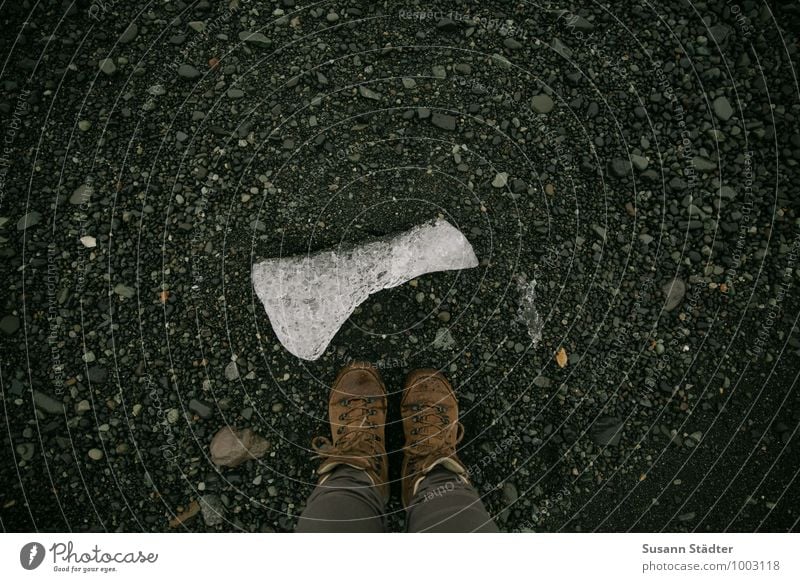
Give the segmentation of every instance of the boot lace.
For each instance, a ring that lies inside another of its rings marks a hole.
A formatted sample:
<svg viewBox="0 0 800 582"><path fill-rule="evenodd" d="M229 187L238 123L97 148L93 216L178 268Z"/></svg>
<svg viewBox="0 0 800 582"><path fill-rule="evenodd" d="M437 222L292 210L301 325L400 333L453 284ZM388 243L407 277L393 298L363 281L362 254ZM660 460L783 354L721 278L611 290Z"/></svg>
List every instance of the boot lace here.
<svg viewBox="0 0 800 582"><path fill-rule="evenodd" d="M338 416L338 421L344 421L336 431L336 444L326 437L316 437L312 442L312 447L317 454L318 458L334 456L346 456L360 457L364 456L365 449L373 454L375 458L379 458L381 437L377 434L378 424L369 420L371 416L377 415L377 411L373 406L376 399L372 397L353 397L340 400L340 404L346 407L346 411Z"/></svg>
<svg viewBox="0 0 800 582"><path fill-rule="evenodd" d="M440 405L435 405L423 408L420 404L411 404L403 407L406 411L414 413L411 417L413 427L410 434L414 437L407 447L407 451L412 457L412 462L431 455L444 452L449 449L454 449L462 441L464 434L463 425L459 422L455 424L456 430L452 430L447 407Z"/></svg>

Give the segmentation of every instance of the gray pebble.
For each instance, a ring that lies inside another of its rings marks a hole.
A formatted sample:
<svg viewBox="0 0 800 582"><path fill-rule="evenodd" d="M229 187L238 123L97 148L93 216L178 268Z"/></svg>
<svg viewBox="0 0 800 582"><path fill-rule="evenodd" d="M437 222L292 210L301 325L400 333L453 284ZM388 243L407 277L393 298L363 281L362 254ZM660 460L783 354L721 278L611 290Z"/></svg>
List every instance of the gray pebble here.
<svg viewBox="0 0 800 582"><path fill-rule="evenodd" d="M448 131L454 131L456 127L456 120L454 117L438 112L434 112L431 117L431 121L433 125L441 129Z"/></svg>
<svg viewBox="0 0 800 582"><path fill-rule="evenodd" d="M665 302L664 309L667 311L672 311L682 300L686 291L686 285L683 280L679 278L676 278L671 281L666 283L662 286L662 291L665 297Z"/></svg>
<svg viewBox="0 0 800 582"><path fill-rule="evenodd" d="M188 64L181 64L178 69L177 72L180 77L190 80L196 79L201 76L200 71L193 66Z"/></svg>
<svg viewBox="0 0 800 582"><path fill-rule="evenodd" d="M245 43L264 48L271 46L271 42L264 34L259 32L254 32L244 31L239 33L239 39Z"/></svg>
<svg viewBox="0 0 800 582"><path fill-rule="evenodd" d="M138 26L135 22L131 22L119 38L119 42L122 44L128 44L136 38L138 34Z"/></svg>
<svg viewBox="0 0 800 582"><path fill-rule="evenodd" d="M202 418L206 419L210 418L213 414L213 408L208 404L197 399L191 399L188 405L189 410Z"/></svg>
<svg viewBox="0 0 800 582"><path fill-rule="evenodd" d="M114 286L114 293L122 297L131 298L135 296L136 292L135 288L127 286L120 283Z"/></svg>
<svg viewBox="0 0 800 582"><path fill-rule="evenodd" d="M33 457L35 452L35 448L34 444L30 443L21 443L16 446L16 451L22 461L30 461Z"/></svg>
<svg viewBox="0 0 800 582"><path fill-rule="evenodd" d="M209 494L200 497L200 503L203 520L207 526L212 527L222 524L225 520L225 509L224 505L218 496Z"/></svg>
<svg viewBox="0 0 800 582"><path fill-rule="evenodd" d="M501 172L497 174L492 182L492 186L496 188L502 188L506 186L508 178L508 172Z"/></svg>
<svg viewBox="0 0 800 582"><path fill-rule="evenodd" d="M729 120L732 116L734 111L727 97L723 96L719 96L714 100L712 104L714 112L719 119L723 121Z"/></svg>
<svg viewBox="0 0 800 582"><path fill-rule="evenodd" d="M358 86L358 91L361 96L367 99L378 101L381 99L381 95L378 93L363 85Z"/></svg>
<svg viewBox="0 0 800 582"><path fill-rule="evenodd" d="M116 72L117 68L112 59L108 58L104 58L106 59L101 59L98 63L99 70L107 75L111 75Z"/></svg>
<svg viewBox="0 0 800 582"><path fill-rule="evenodd" d="M64 413L64 406L62 402L45 393L38 390L34 390L33 394L35 406L46 413L55 415Z"/></svg>
<svg viewBox="0 0 800 582"><path fill-rule="evenodd" d="M69 202L74 205L79 205L83 204L88 201L91 197L93 190L92 186L87 184L82 184L72 192L74 193L70 197Z"/></svg>
<svg viewBox="0 0 800 582"><path fill-rule="evenodd" d="M31 211L20 218L17 223L16 227L18 231L22 231L33 226L37 225L41 222L42 216L39 212L35 211Z"/></svg>
<svg viewBox="0 0 800 582"><path fill-rule="evenodd" d="M531 106L535 112L545 114L551 112L554 106L554 103L551 97L545 94L535 95L531 100Z"/></svg>
<svg viewBox="0 0 800 582"><path fill-rule="evenodd" d="M19 329L20 325L20 321L18 317L14 315L5 315L0 321L0 331L3 331L5 334L10 335L14 333Z"/></svg>
<svg viewBox="0 0 800 582"><path fill-rule="evenodd" d="M236 362L232 361L227 364L225 368L224 373L225 376L228 381L236 381L239 377L239 371Z"/></svg>

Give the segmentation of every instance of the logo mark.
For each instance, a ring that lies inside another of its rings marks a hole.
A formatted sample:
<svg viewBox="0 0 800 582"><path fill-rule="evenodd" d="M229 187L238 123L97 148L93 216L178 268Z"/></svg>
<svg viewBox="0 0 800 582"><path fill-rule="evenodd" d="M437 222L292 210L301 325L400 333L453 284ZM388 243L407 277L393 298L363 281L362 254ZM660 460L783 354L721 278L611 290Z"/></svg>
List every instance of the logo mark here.
<svg viewBox="0 0 800 582"><path fill-rule="evenodd" d="M32 570L41 565L45 557L45 549L43 545L37 542L29 542L23 546L20 552L20 562L23 568L27 570Z"/></svg>

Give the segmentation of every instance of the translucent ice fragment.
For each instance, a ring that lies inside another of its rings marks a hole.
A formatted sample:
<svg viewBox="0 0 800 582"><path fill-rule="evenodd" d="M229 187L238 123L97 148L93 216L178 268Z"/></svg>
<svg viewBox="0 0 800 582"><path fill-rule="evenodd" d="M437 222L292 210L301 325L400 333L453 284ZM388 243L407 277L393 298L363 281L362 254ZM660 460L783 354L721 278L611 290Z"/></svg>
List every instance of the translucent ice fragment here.
<svg viewBox="0 0 800 582"><path fill-rule="evenodd" d="M541 339L544 324L540 316L536 307L536 293L535 291L537 283L534 277L528 284L523 278L519 280L520 302L517 313L517 321L526 326L534 348L536 347Z"/></svg>
<svg viewBox="0 0 800 582"><path fill-rule="evenodd" d="M353 311L373 293L396 286L426 273L475 267L479 263L469 242L460 231L443 219L417 226L392 238L367 243L351 248L326 251L310 255L269 259L255 264L252 269L252 278L256 294L264 306L277 337L287 350L298 357L313 361L323 353L334 336Z"/></svg>

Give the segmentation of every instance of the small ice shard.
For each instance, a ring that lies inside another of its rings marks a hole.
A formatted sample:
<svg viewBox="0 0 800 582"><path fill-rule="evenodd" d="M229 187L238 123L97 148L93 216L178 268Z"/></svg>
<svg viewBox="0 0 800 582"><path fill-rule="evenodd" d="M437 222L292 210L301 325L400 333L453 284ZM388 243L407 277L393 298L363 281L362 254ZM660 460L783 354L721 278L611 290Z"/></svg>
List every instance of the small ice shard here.
<svg viewBox="0 0 800 582"><path fill-rule="evenodd" d="M534 277L528 284L523 276L519 282L519 289L521 297L520 304L517 313L517 321L526 326L534 348L538 344L542 336L543 322L536 307L536 295L535 291L537 283Z"/></svg>
<svg viewBox="0 0 800 582"><path fill-rule="evenodd" d="M394 287L426 273L475 267L479 264L471 245L461 232L446 221L440 219L413 228L392 238L366 243L352 248L325 251L310 255L269 259L255 264L252 269L252 278L256 294L264 306L276 335L285 348L295 356L308 360L319 358L339 329L356 308L375 292Z"/></svg>

